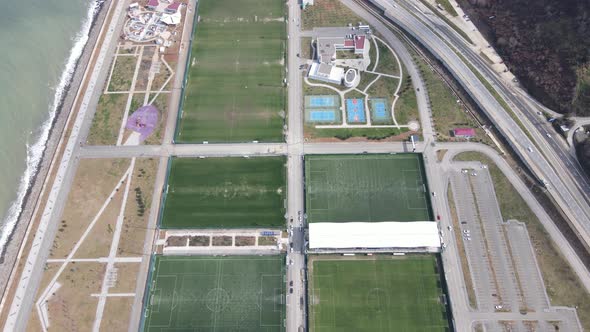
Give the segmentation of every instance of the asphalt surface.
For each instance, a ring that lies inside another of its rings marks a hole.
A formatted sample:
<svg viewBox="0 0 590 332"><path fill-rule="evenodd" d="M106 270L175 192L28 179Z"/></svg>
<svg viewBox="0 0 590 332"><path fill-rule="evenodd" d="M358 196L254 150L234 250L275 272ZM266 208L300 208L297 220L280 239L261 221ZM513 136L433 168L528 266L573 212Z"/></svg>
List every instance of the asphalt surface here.
<svg viewBox="0 0 590 332"><path fill-rule="evenodd" d="M304 194L303 187L303 155L304 151L303 140L303 111L301 103L302 97L302 84L301 73L298 68L301 63L297 55L300 51L300 7L297 0L291 0L287 1L288 9L288 16L287 29L288 33L287 62L287 80L289 88L288 99L288 114L287 125L288 129L286 137L288 148L288 197L287 214L290 238L290 247L287 254L287 258L289 262L287 273L288 285L292 281L294 286L287 286L287 308L285 325L288 331L297 331L305 328L306 318L306 276L303 240L303 230L305 226L305 221L303 217L304 206L303 199Z"/></svg>

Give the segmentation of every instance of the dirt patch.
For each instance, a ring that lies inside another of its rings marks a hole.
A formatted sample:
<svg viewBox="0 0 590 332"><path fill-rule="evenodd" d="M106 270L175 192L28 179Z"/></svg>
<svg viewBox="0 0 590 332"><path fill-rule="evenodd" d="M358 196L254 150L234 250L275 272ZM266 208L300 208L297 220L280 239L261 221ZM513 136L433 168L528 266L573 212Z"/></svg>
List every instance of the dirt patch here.
<svg viewBox="0 0 590 332"><path fill-rule="evenodd" d="M191 236L189 240L189 246L209 246L211 241L211 240L210 236Z"/></svg>
<svg viewBox="0 0 590 332"><path fill-rule="evenodd" d="M261 236L259 237L258 238L258 245L261 246L272 246L277 244L277 240L275 237L265 236Z"/></svg>
<svg viewBox="0 0 590 332"><path fill-rule="evenodd" d="M118 217L121 211L124 193L124 188L122 188L112 199L90 232L88 236L79 248L73 258L89 258L108 257ZM57 243L58 237L60 235L59 231L65 228L59 227L55 243Z"/></svg>
<svg viewBox="0 0 590 332"><path fill-rule="evenodd" d="M235 245L238 246L254 246L256 238L252 236L236 236L235 239Z"/></svg>
<svg viewBox="0 0 590 332"><path fill-rule="evenodd" d="M150 158L136 159L135 167L133 173L129 195L125 210L124 220L117 252L117 256L142 256L150 208L152 204L152 196L159 159Z"/></svg>
<svg viewBox="0 0 590 332"><path fill-rule="evenodd" d="M132 310L133 309L134 297L109 297L107 299L100 327L102 331L127 331Z"/></svg>
<svg viewBox="0 0 590 332"><path fill-rule="evenodd" d="M63 228L63 231L58 231L59 237L55 240L53 248L50 251L50 258L64 258L69 254L95 216L98 212L129 166L129 160L121 159L82 159L80 163L66 203L60 223L60 229Z"/></svg>
<svg viewBox="0 0 590 332"><path fill-rule="evenodd" d="M146 56L145 51L140 64L140 66L137 78L136 80L135 91L144 91L146 90L149 78L149 71L152 63L151 58L151 56Z"/></svg>
<svg viewBox="0 0 590 332"><path fill-rule="evenodd" d="M166 241L166 246L179 247L183 247L187 245L187 242L189 237L187 236L169 236Z"/></svg>
<svg viewBox="0 0 590 332"><path fill-rule="evenodd" d="M98 301L98 297L92 297L91 294L100 292L105 269L106 265L99 263L77 263L73 264L68 264L57 281L61 286L52 296L48 302L48 313L52 331L88 331L92 329L92 325L94 321ZM39 327L31 326L29 330L39 330ZM45 290L40 288L39 293Z"/></svg>
<svg viewBox="0 0 590 332"><path fill-rule="evenodd" d="M168 69L164 63L162 63L160 67L160 69L159 73L156 73L152 82L151 91L158 91L161 89L166 90L164 89L169 89L170 86L173 81L174 80L170 80L164 87L164 84L172 74L169 69ZM175 68L176 64L176 62L172 61L174 62L168 62L168 64L171 68Z"/></svg>
<svg viewBox="0 0 590 332"><path fill-rule="evenodd" d="M114 287L109 288L109 293L134 293L136 289L137 277L140 267L140 263L117 263L113 266L117 269L117 279L115 283Z"/></svg>
<svg viewBox="0 0 590 332"><path fill-rule="evenodd" d="M232 237L230 236L214 236L212 239L212 245L215 246L231 246L232 244Z"/></svg>

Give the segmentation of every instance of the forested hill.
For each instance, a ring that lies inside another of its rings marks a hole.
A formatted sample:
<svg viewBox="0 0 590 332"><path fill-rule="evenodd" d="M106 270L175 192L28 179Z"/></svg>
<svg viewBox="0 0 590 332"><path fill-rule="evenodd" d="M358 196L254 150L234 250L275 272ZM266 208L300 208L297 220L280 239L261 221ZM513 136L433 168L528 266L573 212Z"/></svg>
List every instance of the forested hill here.
<svg viewBox="0 0 590 332"><path fill-rule="evenodd" d="M574 113L580 116L590 116L590 0L457 0L461 6L502 56L509 69L513 72L528 91L547 106L561 113Z"/></svg>

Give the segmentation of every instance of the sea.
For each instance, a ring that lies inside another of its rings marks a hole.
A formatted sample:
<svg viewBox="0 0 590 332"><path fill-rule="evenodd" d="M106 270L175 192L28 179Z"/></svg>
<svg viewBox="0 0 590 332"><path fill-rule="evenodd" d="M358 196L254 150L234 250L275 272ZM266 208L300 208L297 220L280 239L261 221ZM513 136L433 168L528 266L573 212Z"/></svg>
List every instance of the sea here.
<svg viewBox="0 0 590 332"><path fill-rule="evenodd" d="M0 0L0 222L0 254L4 249L6 243L16 224L26 192L38 167L48 136L51 124L70 81L77 62L88 39L89 31L100 3L95 0Z"/></svg>

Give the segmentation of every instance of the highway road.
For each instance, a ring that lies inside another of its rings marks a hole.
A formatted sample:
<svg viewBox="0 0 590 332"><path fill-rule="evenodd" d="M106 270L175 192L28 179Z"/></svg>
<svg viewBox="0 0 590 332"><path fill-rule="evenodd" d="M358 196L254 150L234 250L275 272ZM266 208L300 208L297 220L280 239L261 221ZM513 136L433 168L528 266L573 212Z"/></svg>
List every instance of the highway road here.
<svg viewBox="0 0 590 332"><path fill-rule="evenodd" d="M448 45L456 48L491 84L497 90L501 97L507 101L516 113L524 115L520 119L550 162L560 174L572 174L566 179L568 186L579 186L587 205L590 201L590 182L577 160L576 156L572 154L569 146L562 140L555 136L555 132L543 114L538 114L539 111L549 111L523 90L513 84L507 84L480 55L480 51L472 46L444 21L420 3L415 3L421 10L411 10L411 13L438 34L446 38ZM415 9L414 4L406 0L397 0L405 9Z"/></svg>
<svg viewBox="0 0 590 332"><path fill-rule="evenodd" d="M450 46L429 28L401 6L392 4L392 2L384 0L369 0L376 5L385 10L384 15L394 22L411 35L441 61L455 78L466 90L494 124L497 129L506 139L524 163L538 179L546 182L550 194L579 233L583 241L590 244L590 219L588 211L588 206L577 187L567 185L567 181L562 180L561 170L556 171L527 135L503 108L477 77Z"/></svg>

